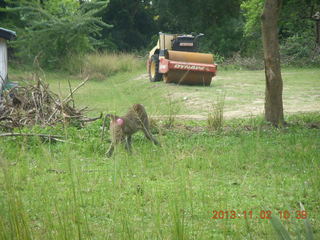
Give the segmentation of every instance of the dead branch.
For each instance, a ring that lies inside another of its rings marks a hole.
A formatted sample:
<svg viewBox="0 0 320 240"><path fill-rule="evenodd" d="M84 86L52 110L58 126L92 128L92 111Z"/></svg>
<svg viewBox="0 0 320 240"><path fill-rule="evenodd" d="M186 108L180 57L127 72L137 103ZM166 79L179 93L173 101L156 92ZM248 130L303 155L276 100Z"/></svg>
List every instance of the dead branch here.
<svg viewBox="0 0 320 240"><path fill-rule="evenodd" d="M22 136L26 136L31 137L36 136L44 138L52 139L63 138L63 136L56 135L44 134L28 133L2 133L4 134L0 134L0 137L9 137Z"/></svg>
<svg viewBox="0 0 320 240"><path fill-rule="evenodd" d="M69 95L63 100L63 102L67 101L76 91L86 83L89 79L89 77L86 77L84 81L78 85L75 89L73 89Z"/></svg>
<svg viewBox="0 0 320 240"><path fill-rule="evenodd" d="M71 100L70 98L71 102L72 100L73 108L75 108L74 97L73 99L73 94L70 81L68 78L69 92L70 90L70 96Z"/></svg>
<svg viewBox="0 0 320 240"><path fill-rule="evenodd" d="M0 124L2 128L12 129L19 127L38 125L43 126L52 126L60 123L67 124L74 124L81 127L87 122L92 122L102 117L88 118L82 115L86 108L83 108L79 110L74 107L74 93L88 81L88 77L71 91L71 83L69 81L69 87L70 93L65 99L60 99L58 95L51 91L48 84L40 78L39 74L35 73L33 76L34 84L29 84L25 86L17 86L4 92L0 104ZM72 102L72 106L68 105Z"/></svg>
<svg viewBox="0 0 320 240"><path fill-rule="evenodd" d="M103 114L101 112L99 117L91 118L83 118L82 121L85 122L90 122L95 121L102 118Z"/></svg>

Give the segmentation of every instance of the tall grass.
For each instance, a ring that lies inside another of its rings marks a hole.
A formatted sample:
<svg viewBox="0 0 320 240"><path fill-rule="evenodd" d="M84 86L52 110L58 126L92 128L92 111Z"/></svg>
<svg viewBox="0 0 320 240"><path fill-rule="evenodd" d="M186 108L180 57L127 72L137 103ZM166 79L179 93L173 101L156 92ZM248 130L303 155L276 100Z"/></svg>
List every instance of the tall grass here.
<svg viewBox="0 0 320 240"><path fill-rule="evenodd" d="M91 78L96 79L102 80L119 72L132 72L142 68L145 66L145 62L142 57L132 53L95 53L93 54L89 54L80 59L75 58L73 61L73 70L79 69L82 74Z"/></svg>
<svg viewBox="0 0 320 240"><path fill-rule="evenodd" d="M181 107L178 101L174 101L170 93L167 94L168 98L167 101L168 117L165 121L165 123L166 127L171 128L173 127L175 122L176 116L179 112L181 108Z"/></svg>
<svg viewBox="0 0 320 240"><path fill-rule="evenodd" d="M224 117L223 119L224 107L224 103L225 95L221 96L216 100L212 102L210 112L209 110L207 122L208 128L210 130L219 130L223 127Z"/></svg>
<svg viewBox="0 0 320 240"><path fill-rule="evenodd" d="M270 220L271 223L277 235L279 240L291 240L290 234L281 221L275 214ZM297 234L297 239L315 240L314 239L312 227L312 226L308 218L304 218L303 221L304 227L304 231L302 231L301 227L297 224L295 231L296 236ZM306 211L302 203L300 201L300 207L301 211ZM304 238L301 237L304 236Z"/></svg>

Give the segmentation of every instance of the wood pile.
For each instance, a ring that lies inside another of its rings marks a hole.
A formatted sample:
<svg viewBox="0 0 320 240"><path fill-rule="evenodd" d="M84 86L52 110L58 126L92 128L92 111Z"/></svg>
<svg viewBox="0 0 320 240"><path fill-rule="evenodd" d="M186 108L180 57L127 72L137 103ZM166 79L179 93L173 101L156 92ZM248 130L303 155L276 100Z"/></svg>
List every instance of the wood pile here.
<svg viewBox="0 0 320 240"><path fill-rule="evenodd" d="M79 109L75 108L74 103L73 95L75 91L85 84L88 79L86 79L78 86L75 89L71 90L71 86L69 82L70 93L67 97L63 99L49 89L49 85L43 81L41 79L37 74L34 74L33 79L33 83L25 86L17 86L9 90L3 92L0 102L0 128L6 129L10 129L36 125L45 126L52 126L60 123L65 124L73 124L82 128L85 122L93 121L98 119L102 116L95 118L88 118L83 115L86 108Z"/></svg>

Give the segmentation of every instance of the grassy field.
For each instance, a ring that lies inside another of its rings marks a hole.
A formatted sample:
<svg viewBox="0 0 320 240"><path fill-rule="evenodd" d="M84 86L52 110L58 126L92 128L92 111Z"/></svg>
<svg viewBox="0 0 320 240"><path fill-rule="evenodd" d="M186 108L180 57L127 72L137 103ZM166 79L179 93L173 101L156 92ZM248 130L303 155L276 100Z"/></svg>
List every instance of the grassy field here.
<svg viewBox="0 0 320 240"><path fill-rule="evenodd" d="M146 141L140 133L133 140L134 154L128 155L120 145L112 159L106 159L105 152L109 143L101 140L101 120L93 123L82 129L60 126L43 128L23 129L24 132L52 133L66 136L67 143L54 143L44 142L40 139L23 137L0 139L0 161L1 165L0 182L0 239L275 239L276 235L269 221L264 216L267 210L280 217L279 211L290 211L291 216L281 220L292 236L297 237L304 229L304 221L297 218L300 212L299 202L303 203L314 232L314 239L320 239L320 133L318 128L311 128L320 124L319 108L316 113L301 114L286 116L289 126L281 129L273 129L258 116L245 119L235 119L224 122L224 127L218 131L207 130L206 121L177 121L173 128L166 128L164 122L158 122L158 128L153 129L163 147L157 147ZM102 112L124 113L130 104L138 102L143 103L151 115L184 114L205 114L209 111L182 99L194 99L193 91L205 98L210 103L217 101L219 96L224 96L225 112L234 111L235 106L250 106L258 97L263 99L263 71L221 72L212 87L208 88L167 85L161 83L149 84L140 70L116 75L105 80L92 80L76 93L76 103L80 106L88 105L92 110L92 115ZM319 98L319 82L320 70L284 70L285 92L285 103L299 99L316 109ZM47 78L53 89L63 95L67 94L68 77L74 87L80 83L80 79L59 73L48 73ZM28 78L26 73L17 70L11 75L13 80ZM213 211L225 211L223 219L213 219Z"/></svg>
<svg viewBox="0 0 320 240"><path fill-rule="evenodd" d="M257 116L263 114L264 104L264 92L265 86L264 71L226 71L220 70L217 77L215 77L210 87L188 86L178 86L174 84L162 84L164 82L150 83L142 65L135 70L118 74L112 77L108 77L104 80L98 80L92 79L83 87L79 89L75 95L76 102L80 107L87 106L91 109L91 114L96 114L102 112L115 112L122 114L132 103L143 103L151 115L167 115L173 112L177 115L185 116L186 119L206 119L209 112L212 111L212 105L218 102L223 102L225 118L233 118ZM285 113L308 112L320 111L320 69L284 69L282 72L284 84L284 92L283 97ZM82 81L81 77L76 77L65 74L51 72L46 74L46 78L54 91L63 95L67 95L69 91L68 80L70 81L72 86L75 87ZM12 80L27 79L31 79L30 72L15 71L10 75Z"/></svg>

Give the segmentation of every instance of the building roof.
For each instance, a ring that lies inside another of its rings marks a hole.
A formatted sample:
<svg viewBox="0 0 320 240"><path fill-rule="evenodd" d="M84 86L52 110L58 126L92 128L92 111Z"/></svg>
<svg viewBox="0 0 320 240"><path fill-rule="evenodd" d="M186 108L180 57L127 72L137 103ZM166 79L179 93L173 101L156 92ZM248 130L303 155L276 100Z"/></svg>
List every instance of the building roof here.
<svg viewBox="0 0 320 240"><path fill-rule="evenodd" d="M3 38L7 40L11 40L15 38L16 37L16 33L13 31L3 28L0 27L0 38Z"/></svg>

